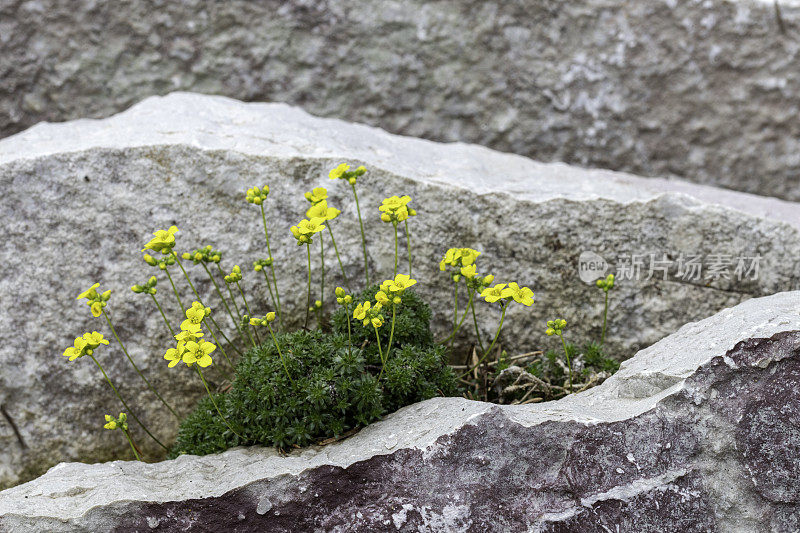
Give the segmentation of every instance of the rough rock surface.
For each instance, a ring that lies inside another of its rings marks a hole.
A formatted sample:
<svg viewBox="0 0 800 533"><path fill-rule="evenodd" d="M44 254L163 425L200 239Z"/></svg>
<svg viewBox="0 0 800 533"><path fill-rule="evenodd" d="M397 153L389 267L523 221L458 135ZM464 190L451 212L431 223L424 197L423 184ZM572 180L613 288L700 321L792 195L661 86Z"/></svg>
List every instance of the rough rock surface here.
<svg viewBox="0 0 800 533"><path fill-rule="evenodd" d="M692 531L797 532L800 516L800 462L800 313L799 291L751 300L699 322L692 323L626 361L618 373L598 387L556 402L518 406L498 406L455 398L430 400L404 409L342 442L281 456L266 448L237 449L205 457L187 456L153 465L117 461L100 465L60 464L38 480L0 492L0 528L10 531L337 531L538 531L542 532L597 531L637 532Z"/></svg>
<svg viewBox="0 0 800 533"><path fill-rule="evenodd" d="M538 300L532 308L512 307L505 321L504 345L510 351L557 347L544 333L544 321L560 315L570 321L569 339L581 341L600 338L602 293L578 279L577 261L582 250L593 249L614 264L616 258L637 254L762 256L758 279L681 279L673 268L665 279L620 280L612 298L607 343L614 355L627 357L685 324L748 298L798 287L800 211L795 204L690 184L536 162L472 145L436 143L394 136L376 129L313 116L281 104L244 104L221 97L177 94L151 99L111 119L38 126L0 142L0 208L6 229L0 278L0 487L28 480L62 460L100 461L127 455L125 440L100 430L103 414L120 408L89 359L69 363L60 355L75 335L94 329L112 335L74 296L95 281L115 291L109 308L133 357L179 412L186 412L204 389L191 373L168 368L162 358L170 337L151 301L127 289L155 272L141 261L140 249L153 230L177 223L180 252L210 243L223 251L225 269L241 264L254 313L267 312L264 280L250 269L251 261L265 256L259 209L245 202L243 191L252 184L271 184L268 212L282 302L297 321L305 299L305 255L288 230L306 211L302 193L320 184L329 188L330 203L344 211L333 225L350 280L361 284L362 264L357 219L348 186L327 179L327 171L342 160L371 169L357 186L368 233L372 277L382 280L392 272L392 228L378 222L376 205L388 194L410 194L420 215L412 220L415 279L434 308L435 332L443 337L451 321L452 289L437 265L447 246L472 246L482 251L479 271L532 286ZM177 422L147 390L114 345L99 349L100 359L138 412L166 442L173 438ZM223 324L224 313L199 267L188 268ZM478 307L484 338L495 332L498 311L482 303ZM159 297L174 324L178 317L167 282L161 273ZM328 245L328 299L341 279ZM135 428L137 438L152 458L159 451ZM177 269L173 271L185 299L191 296ZM465 330L460 343L474 338ZM314 256L314 284L319 274Z"/></svg>
<svg viewBox="0 0 800 533"><path fill-rule="evenodd" d="M473 142L539 159L630 171L643 175L672 176L795 200L800 199L800 126L794 119L800 107L800 8L795 0L778 0L779 15L772 0L646 1L611 2L600 0L524 2L463 0L370 3L359 0L224 2L134 0L122 3L44 0L6 0L0 3L0 135L12 134L39 121L110 115L150 95L182 90L228 95L242 100L277 101L300 105L315 114L368 123L394 132L437 140Z"/></svg>

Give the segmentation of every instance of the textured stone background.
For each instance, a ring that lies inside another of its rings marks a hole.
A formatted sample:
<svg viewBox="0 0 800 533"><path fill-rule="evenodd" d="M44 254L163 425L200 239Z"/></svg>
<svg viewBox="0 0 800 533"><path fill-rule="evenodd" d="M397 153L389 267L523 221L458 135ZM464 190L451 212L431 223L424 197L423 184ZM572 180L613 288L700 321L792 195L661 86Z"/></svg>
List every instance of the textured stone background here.
<svg viewBox="0 0 800 533"><path fill-rule="evenodd" d="M299 105L312 113L368 123L395 132L437 140L473 142L543 160L630 171L643 175L682 176L689 180L800 200L800 92L800 9L784 1L779 18L772 3L755 0L501 1L467 0L398 2L367 0L224 2L136 0L125 2L1 0L0 5L0 135L10 135L39 121L110 115L150 95L185 90L228 95L242 100L281 101Z"/></svg>
<svg viewBox="0 0 800 533"><path fill-rule="evenodd" d="M179 252L210 243L224 252L225 268L240 264L255 313L268 312L263 279L251 270L252 261L265 256L259 210L243 200L245 188L267 182L272 188L268 203L273 247L284 309L297 321L304 315L306 263L288 228L302 218L308 205L301 195L315 186L329 187L330 203L344 212L333 224L341 254L356 288L361 284L360 233L349 187L327 178L328 170L343 160L370 168L357 187L368 234L371 271L379 279L390 275L393 265L391 227L379 222L377 206L389 194L410 194L420 215L412 220L415 279L434 310L433 327L443 337L451 325L452 288L437 264L447 247L469 245L484 252L478 263L481 273L493 272L499 282L516 280L535 289L537 302L529 309L515 304L507 314L502 343L511 353L558 346L556 340L544 334L546 320L561 316L569 321L568 339L580 342L600 338L602 293L579 280L577 266L580 251L590 248L611 261L634 254L666 254L674 261L682 254L762 256L758 280L713 279L683 280L674 274L619 282L612 295L607 348L623 359L690 322L747 299L800 287L798 204L698 186L533 161L473 145L443 144L392 135L374 128L314 117L283 104L245 104L222 97L178 93L150 99L110 119L38 126L0 142L0 214L8 227L0 257L0 403L17 425L28 448L23 448L9 425L0 420L0 487L29 479L62 460L100 461L127 454L125 441L101 429L102 415L118 405L87 359L69 363L60 355L76 334L96 328L111 335L74 297L96 280L115 291L110 308L134 357L172 403L185 413L203 390L196 377L184 369L168 369L162 357L170 338L150 300L127 289L153 274L138 252L153 230L178 224ZM115 345L97 351L140 414L144 412L158 436L171 440L178 423L140 383ZM480 301L477 310L485 339L494 332L498 311ZM341 282L328 245L327 305L332 305L331 289ZM174 325L178 316L163 275L159 294ZM213 297L207 301L224 323L223 310ZM460 343L474 339L466 327L459 335ZM199 281L202 271L198 266L190 271ZM318 283L315 251L313 281ZM149 444L135 428L140 443Z"/></svg>

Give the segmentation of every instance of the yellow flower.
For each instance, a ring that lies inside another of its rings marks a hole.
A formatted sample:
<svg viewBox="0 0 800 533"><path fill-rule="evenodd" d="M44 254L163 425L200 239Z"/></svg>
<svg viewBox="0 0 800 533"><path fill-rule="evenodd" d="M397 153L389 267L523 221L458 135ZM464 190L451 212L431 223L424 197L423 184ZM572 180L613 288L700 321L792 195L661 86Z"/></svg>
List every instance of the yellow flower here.
<svg viewBox="0 0 800 533"><path fill-rule="evenodd" d="M117 420L113 417L110 415L105 414L105 419L107 423L104 426L105 429L113 430L117 429Z"/></svg>
<svg viewBox="0 0 800 533"><path fill-rule="evenodd" d="M85 333L82 337L89 349L93 349L97 348L100 344L108 345L109 341L105 339L103 335L96 331L89 333Z"/></svg>
<svg viewBox="0 0 800 533"><path fill-rule="evenodd" d="M379 206L379 210L386 213L391 212L395 212L406 206L411 200L410 196L405 195L401 197L396 196L392 196L383 200L381 206Z"/></svg>
<svg viewBox="0 0 800 533"><path fill-rule="evenodd" d="M374 328L378 328L382 326L383 322L381 318L379 317L375 317L371 319L371 323Z"/></svg>
<svg viewBox="0 0 800 533"><path fill-rule="evenodd" d="M175 339L182 342L193 340L197 337L202 337L203 335L200 324L193 323L187 319L181 325L182 331L175 335Z"/></svg>
<svg viewBox="0 0 800 533"><path fill-rule="evenodd" d="M100 317L103 311L103 306L102 302L98 301L96 301L90 304L90 308L91 312L94 317Z"/></svg>
<svg viewBox="0 0 800 533"><path fill-rule="evenodd" d="M376 293L375 298L377 302L383 305L387 305L391 302L390 301L386 293L382 291L378 291L380 292Z"/></svg>
<svg viewBox="0 0 800 533"><path fill-rule="evenodd" d="M333 220L342 212L336 208L328 207L326 200L322 200L307 210L306 215L309 219L320 218L324 220Z"/></svg>
<svg viewBox="0 0 800 533"><path fill-rule="evenodd" d="M469 279L473 279L476 274L476 268L475 264L470 264L472 265L462 267L460 270L461 275Z"/></svg>
<svg viewBox="0 0 800 533"><path fill-rule="evenodd" d="M196 363L201 367L207 367L213 363L212 359L209 354L213 352L217 347L211 342L204 341L198 342L190 341L186 343L185 350L183 354L183 361L189 366Z"/></svg>
<svg viewBox="0 0 800 533"><path fill-rule="evenodd" d="M344 174L346 172L350 169L349 165L343 163L332 169L329 173L329 178L332 180L341 178Z"/></svg>
<svg viewBox="0 0 800 533"><path fill-rule="evenodd" d="M177 226L172 226L167 230L158 230L153 233L154 238L149 241L141 251L149 250L160 251L170 251L175 244L175 235L178 231Z"/></svg>
<svg viewBox="0 0 800 533"><path fill-rule="evenodd" d="M302 220L298 225L298 228L302 234L307 235L312 235L319 232L325 230L324 219L319 217L314 217L309 220L307 219Z"/></svg>
<svg viewBox="0 0 800 533"><path fill-rule="evenodd" d="M481 253L475 250L467 248L460 249L461 265L464 266L469 266L473 264L477 258Z"/></svg>
<svg viewBox="0 0 800 533"><path fill-rule="evenodd" d="M534 302L534 294L532 290L527 287L520 288L516 282L510 282L507 288L506 288L501 291L501 296L504 298L512 298L517 302L530 307Z"/></svg>
<svg viewBox="0 0 800 533"><path fill-rule="evenodd" d="M327 190L322 187L317 187L310 192L306 192L304 196L308 201L315 205L323 201L327 198Z"/></svg>
<svg viewBox="0 0 800 533"><path fill-rule="evenodd" d="M198 324L202 323L205 317L209 315L211 311L210 308L204 306L201 302L194 301L191 308L187 309L185 314L187 318L191 323Z"/></svg>
<svg viewBox="0 0 800 533"><path fill-rule="evenodd" d="M481 296L488 302L492 303L497 301L503 298L502 292L506 285L507 284L498 284L493 287L484 289L481 293Z"/></svg>
<svg viewBox="0 0 800 533"><path fill-rule="evenodd" d="M93 300L97 298L98 294L96 291L97 287L99 287L99 283L95 283L88 289L82 293L78 295L76 299L79 300L85 298L88 300Z"/></svg>
<svg viewBox="0 0 800 533"><path fill-rule="evenodd" d="M388 288L390 292L397 292L401 293L405 290L417 283L417 281L410 278L410 276L402 274L398 274L395 279L390 281Z"/></svg>
<svg viewBox="0 0 800 533"><path fill-rule="evenodd" d="M354 309L353 317L358 320L364 320L372 304L368 301L360 304Z"/></svg>
<svg viewBox="0 0 800 533"><path fill-rule="evenodd" d="M183 346L182 344L177 348L169 348L166 352L163 358L171 362L167 365L171 368L177 365L182 359Z"/></svg>

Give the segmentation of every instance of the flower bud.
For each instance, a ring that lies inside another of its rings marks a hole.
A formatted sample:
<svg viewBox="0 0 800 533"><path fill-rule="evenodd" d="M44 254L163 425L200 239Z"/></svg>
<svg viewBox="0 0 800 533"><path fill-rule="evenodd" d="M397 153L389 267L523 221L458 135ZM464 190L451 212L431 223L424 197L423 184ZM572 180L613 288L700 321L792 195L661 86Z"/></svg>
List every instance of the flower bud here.
<svg viewBox="0 0 800 533"><path fill-rule="evenodd" d="M156 276L151 276L148 281L147 284L148 286L153 287L157 285L157 280Z"/></svg>
<svg viewBox="0 0 800 533"><path fill-rule="evenodd" d="M348 181L351 185L355 185L356 181L356 178L354 177L352 177L348 179Z"/></svg>
<svg viewBox="0 0 800 533"><path fill-rule="evenodd" d="M151 266L156 266L157 262L152 256L148 254L144 254L143 258L145 262Z"/></svg>
<svg viewBox="0 0 800 533"><path fill-rule="evenodd" d="M109 300L112 291L110 289L102 293L101 298L105 301Z"/></svg>
<svg viewBox="0 0 800 533"><path fill-rule="evenodd" d="M483 279L483 283L487 285L491 284L494 280L494 276L490 274L490 275L485 276Z"/></svg>
<svg viewBox="0 0 800 533"><path fill-rule="evenodd" d="M141 293L145 290L139 285L133 285L131 288L131 290L135 293Z"/></svg>
<svg viewBox="0 0 800 533"><path fill-rule="evenodd" d="M366 173L367 169L363 165L358 167L357 168L355 171L356 174L360 176Z"/></svg>
<svg viewBox="0 0 800 533"><path fill-rule="evenodd" d="M276 318L276 313L274 312L270 312L266 314L265 318L267 322L273 322Z"/></svg>
<svg viewBox="0 0 800 533"><path fill-rule="evenodd" d="M268 185L264 185L262 188L262 192L269 195L270 189Z"/></svg>
<svg viewBox="0 0 800 533"><path fill-rule="evenodd" d="M412 216L416 216L417 214L416 210L412 209L414 208L409 208L408 211L408 215L414 217Z"/></svg>
<svg viewBox="0 0 800 533"><path fill-rule="evenodd" d="M342 298L344 297L346 293L343 287L338 287L335 289L335 293L337 297Z"/></svg>
<svg viewBox="0 0 800 533"><path fill-rule="evenodd" d="M166 270L166 264L162 263L159 263L158 265L161 270Z"/></svg>
<svg viewBox="0 0 800 533"><path fill-rule="evenodd" d="M344 298L345 304L349 304L348 305L353 302L351 301L353 300L351 295L346 295Z"/></svg>
<svg viewBox="0 0 800 533"><path fill-rule="evenodd" d="M393 299L393 303L396 305L398 305L402 303L402 301L400 297L399 296L395 296Z"/></svg>
<svg viewBox="0 0 800 533"><path fill-rule="evenodd" d="M192 257L191 256L188 252L184 252L182 255L182 258L186 260L188 260Z"/></svg>
<svg viewBox="0 0 800 533"><path fill-rule="evenodd" d="M221 258L222 257L218 254L216 254L211 258L213 262L218 263L220 262Z"/></svg>
<svg viewBox="0 0 800 533"><path fill-rule="evenodd" d="M555 334L555 330L552 328L547 328L546 332L545 333L549 336L551 336Z"/></svg>
<svg viewBox="0 0 800 533"><path fill-rule="evenodd" d="M304 195L305 199L309 201L310 203L312 200L312 196L311 192L306 192Z"/></svg>
<svg viewBox="0 0 800 533"><path fill-rule="evenodd" d="M267 266L271 266L273 264L273 260L272 258L268 258L264 260L264 264Z"/></svg>
<svg viewBox="0 0 800 533"><path fill-rule="evenodd" d="M257 205L261 205L262 203L262 199L260 196L253 198L253 203Z"/></svg>
<svg viewBox="0 0 800 533"><path fill-rule="evenodd" d="M261 325L261 323L260 319L256 318L251 318L249 321L249 322L251 326L257 326Z"/></svg>
<svg viewBox="0 0 800 533"><path fill-rule="evenodd" d="M382 221L387 223L391 221L391 217L388 214L384 213L381 215L381 219Z"/></svg>
<svg viewBox="0 0 800 533"><path fill-rule="evenodd" d="M261 271L263 267L262 266L261 264L255 264L254 266L254 270L257 271Z"/></svg>
<svg viewBox="0 0 800 533"><path fill-rule="evenodd" d="M203 257L202 253L198 252L194 254L194 258L196 261L200 261L204 258Z"/></svg>
<svg viewBox="0 0 800 533"><path fill-rule="evenodd" d="M319 309L320 308L322 307L322 302L320 300L316 300L314 303L315 308Z"/></svg>

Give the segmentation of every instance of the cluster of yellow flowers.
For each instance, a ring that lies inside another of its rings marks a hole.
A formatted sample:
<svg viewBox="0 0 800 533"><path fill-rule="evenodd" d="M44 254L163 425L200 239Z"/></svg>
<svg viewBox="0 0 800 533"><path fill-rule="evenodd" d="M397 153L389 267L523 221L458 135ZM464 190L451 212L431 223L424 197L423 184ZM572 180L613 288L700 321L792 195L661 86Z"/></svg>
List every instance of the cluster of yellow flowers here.
<svg viewBox="0 0 800 533"><path fill-rule="evenodd" d="M224 279L227 283L231 284L236 282L241 281L242 277L241 269L238 265L234 265L230 274L225 275Z"/></svg>
<svg viewBox="0 0 800 533"><path fill-rule="evenodd" d="M166 255L172 252L172 248L176 245L175 234L179 231L176 226L172 226L165 230L158 230L152 234L155 236L149 241L141 251L152 250L156 252L160 252Z"/></svg>
<svg viewBox="0 0 800 533"><path fill-rule="evenodd" d="M339 305L349 305L353 300L351 295L347 294L343 287L336 287L335 292L336 300Z"/></svg>
<svg viewBox="0 0 800 533"><path fill-rule="evenodd" d="M557 319L546 322L547 328L545 332L548 336L556 335L560 337L563 333L563 329L565 328L567 324L566 320L562 319Z"/></svg>
<svg viewBox="0 0 800 533"><path fill-rule="evenodd" d="M144 254L143 257L144 261L150 266L157 267L161 270L166 270L168 266L171 266L175 264L176 260L175 256L171 254L164 256L160 259L156 259L148 254Z"/></svg>
<svg viewBox="0 0 800 533"><path fill-rule="evenodd" d="M526 306L531 306L534 302L534 293L529 287L519 287L517 283L512 282L508 284L497 284L493 287L484 289L480 294L488 302L493 303L499 300L515 301Z"/></svg>
<svg viewBox="0 0 800 533"><path fill-rule="evenodd" d="M329 172L329 176L330 180L341 179L345 180L352 185L354 185L359 177L366 173L367 169L363 166L357 167L354 171L350 171L350 166L346 164L342 163Z"/></svg>
<svg viewBox="0 0 800 533"><path fill-rule="evenodd" d="M120 429L123 431L128 431L127 416L125 412L121 412L117 418L107 414L105 416L106 423L104 426L105 429L113 430Z"/></svg>
<svg viewBox="0 0 800 533"><path fill-rule="evenodd" d="M246 200L248 203L252 203L256 205L261 205L266 199L270 191L269 185L265 185L260 188L256 186L251 188L247 189L246 194Z"/></svg>
<svg viewBox="0 0 800 533"><path fill-rule="evenodd" d="M254 261L253 264L254 270L258 272L264 270L264 268L271 266L273 264L273 260L269 258L265 259L262 259Z"/></svg>
<svg viewBox="0 0 800 533"><path fill-rule="evenodd" d="M263 318L259 318L255 317L249 319L250 326L265 326L273 322L276 318L276 312L268 312Z"/></svg>
<svg viewBox="0 0 800 533"><path fill-rule="evenodd" d="M170 361L169 368L173 367L183 361L189 367L196 363L199 367L207 367L213 363L210 355L216 348L215 344L203 340L202 324L206 317L210 314L211 310L199 302L195 301L190 308L186 310L186 318L181 325L181 332L174 336L178 343L175 348L168 349L163 358Z"/></svg>
<svg viewBox="0 0 800 533"><path fill-rule="evenodd" d="M143 293L148 294L155 295L157 291L156 287L157 283L157 279L155 276L151 276L148 281L143 284L136 284L131 287L132 292L139 294Z"/></svg>
<svg viewBox="0 0 800 533"><path fill-rule="evenodd" d="M220 263L221 259L221 252L215 251L211 244L198 249L193 252L186 252L182 254L182 258L186 260L191 260L195 264L212 262L215 263Z"/></svg>
<svg viewBox="0 0 800 533"><path fill-rule="evenodd" d="M70 362L85 355L92 355L95 349L101 344L108 345L109 341L105 339L102 334L96 331L84 333L81 337L75 337L73 346L69 347L64 351L63 356L68 357Z"/></svg>
<svg viewBox="0 0 800 533"><path fill-rule="evenodd" d="M398 305L402 303L401 296L405 290L417 283L417 281L404 274L398 274L394 279L384 281L380 286L379 291L375 294L376 303L372 304L369 300L356 306L353 313L353 318L360 320L365 327L372 325L375 329L382 326L384 322L384 318L381 312L384 306L393 305Z"/></svg>
<svg viewBox="0 0 800 533"><path fill-rule="evenodd" d="M298 245L309 244L313 242L312 236L324 230L326 226L324 225L325 219L317 217L310 219L305 219L300 221L297 226L292 226L290 230L298 242Z"/></svg>
<svg viewBox="0 0 800 533"><path fill-rule="evenodd" d="M411 216L415 216L417 212L413 209L408 207L408 204L411 200L410 196L405 195L401 197L393 196L384 199L378 209L381 211L381 220L386 223L396 224L407 220Z"/></svg>
<svg viewBox="0 0 800 533"><path fill-rule="evenodd" d="M106 307L107 303L110 298L111 293L110 289L100 294L95 290L99 287L99 283L95 283L87 290L77 296L76 300L85 299L87 304L90 308L91 312L94 317L99 317L103 312L103 308Z"/></svg>

